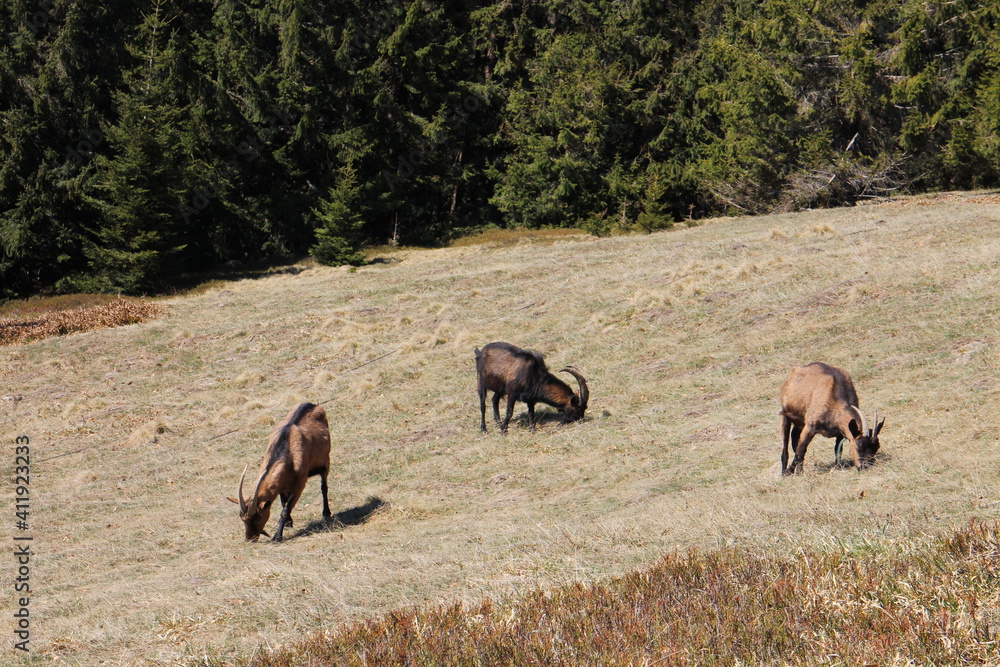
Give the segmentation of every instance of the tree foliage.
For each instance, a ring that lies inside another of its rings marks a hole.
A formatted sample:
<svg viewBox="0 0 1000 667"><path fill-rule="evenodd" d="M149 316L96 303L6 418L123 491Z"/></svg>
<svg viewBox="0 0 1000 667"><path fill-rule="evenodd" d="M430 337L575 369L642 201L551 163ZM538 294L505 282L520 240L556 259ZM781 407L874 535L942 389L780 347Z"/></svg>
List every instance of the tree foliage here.
<svg viewBox="0 0 1000 667"><path fill-rule="evenodd" d="M360 265L365 259L359 248L358 234L363 224L363 220L357 211L358 189L353 165L348 164L340 170L338 182L330 190L328 197L320 202L319 208L313 211L317 221L315 235L317 240L310 250L313 257L322 264L331 265Z"/></svg>
<svg viewBox="0 0 1000 667"><path fill-rule="evenodd" d="M451 0L139 0L9 0L0 11L0 247L0 297L81 289L136 293L163 289L179 276L224 262L295 256L309 251L322 261L357 263L360 244L375 242L435 244L476 226L578 226L598 234L631 229L651 231L704 215L841 205L892 192L997 186L1000 173L1000 8L973 0L809 0L630 0L514 0L461 3Z"/></svg>

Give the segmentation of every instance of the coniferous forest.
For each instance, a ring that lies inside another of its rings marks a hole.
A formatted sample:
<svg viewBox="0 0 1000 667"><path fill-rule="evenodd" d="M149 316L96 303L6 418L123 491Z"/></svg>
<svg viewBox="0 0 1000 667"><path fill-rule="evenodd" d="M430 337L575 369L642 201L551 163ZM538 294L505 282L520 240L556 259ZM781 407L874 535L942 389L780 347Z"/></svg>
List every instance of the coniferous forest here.
<svg viewBox="0 0 1000 667"><path fill-rule="evenodd" d="M465 2L438 0L5 0L0 15L0 299L42 292L156 292L205 267L311 254L323 263L358 263L361 244L436 244L481 227L579 227L591 233L663 229L681 221L722 213L758 213L847 204L894 193L997 186L1000 179L1000 5L972 0L674 0L516 0Z"/></svg>

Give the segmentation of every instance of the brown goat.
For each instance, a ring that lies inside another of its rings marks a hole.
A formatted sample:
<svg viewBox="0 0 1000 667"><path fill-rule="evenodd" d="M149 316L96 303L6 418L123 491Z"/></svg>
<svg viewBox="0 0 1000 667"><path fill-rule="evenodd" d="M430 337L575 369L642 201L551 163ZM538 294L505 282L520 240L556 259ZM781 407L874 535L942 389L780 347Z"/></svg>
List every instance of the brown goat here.
<svg viewBox="0 0 1000 667"><path fill-rule="evenodd" d="M782 475L789 475L799 471L811 439L818 434L835 439L835 466L840 466L844 439L850 442L850 452L854 465L859 469L869 466L880 445L878 436L885 421L879 422L876 410L874 420L875 427L869 431L864 417L859 408L857 394L850 376L842 370L816 361L805 366L793 368L781 389ZM788 453L789 439L794 453L792 463L788 466Z"/></svg>
<svg viewBox="0 0 1000 667"><path fill-rule="evenodd" d="M493 411L495 420L499 423L501 432L505 434L514 409L515 402L519 400L527 404L529 426L533 431L535 427L534 406L539 402L558 408L564 415L564 423L582 419L586 410L589 397L589 392L585 378L575 367L570 366L559 370L571 374L577 379L580 390L579 396L565 383L548 371L541 354L521 349L504 342L493 342L475 351L478 391L481 410L481 430L487 432L485 418L485 403L487 391L493 391ZM500 424L499 401L503 395L507 399L505 419Z"/></svg>
<svg viewBox="0 0 1000 667"><path fill-rule="evenodd" d="M301 495L310 476L320 475L323 504L323 517L328 519L332 516L328 501L328 483L330 439L326 414L323 408L310 403L302 403L293 409L282 423L272 432L259 475L249 500L243 500L243 484L248 466L244 470L238 486L238 499L228 498L239 505L240 517L244 524L246 541L256 541L260 535L269 536L264 530L274 500L280 497L283 506L272 541L282 541L284 527L293 525L291 512Z"/></svg>

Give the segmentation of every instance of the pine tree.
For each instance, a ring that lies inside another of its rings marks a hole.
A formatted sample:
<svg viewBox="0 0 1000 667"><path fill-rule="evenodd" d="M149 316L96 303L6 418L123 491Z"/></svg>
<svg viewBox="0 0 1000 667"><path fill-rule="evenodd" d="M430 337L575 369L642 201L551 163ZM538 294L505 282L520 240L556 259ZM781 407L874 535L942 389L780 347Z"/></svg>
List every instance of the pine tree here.
<svg viewBox="0 0 1000 667"><path fill-rule="evenodd" d="M65 3L12 0L0 6L0 32L9 38L0 49L0 298L51 290L63 276L86 271L87 261L82 251L84 227L92 223L92 215L83 204L82 195L93 157L106 147L104 133L110 98L108 92L120 82L118 67L123 53L122 38L134 18L131 3L103 3L93 0Z"/></svg>
<svg viewBox="0 0 1000 667"><path fill-rule="evenodd" d="M637 215L636 227L646 233L671 228L674 223L673 217L666 204L663 200L668 191L662 169L657 166L653 166L645 172L645 189L641 198L642 211Z"/></svg>
<svg viewBox="0 0 1000 667"><path fill-rule="evenodd" d="M357 266L364 263L364 255L358 250L359 242L359 233L364 221L357 212L359 190L353 165L349 164L339 169L337 182L329 191L328 195L313 211L317 222L315 231L316 241L310 250L311 254L319 263L327 265L339 265L348 264Z"/></svg>
<svg viewBox="0 0 1000 667"><path fill-rule="evenodd" d="M95 176L90 185L89 200L99 215L96 228L92 229L85 250L90 263L91 275L75 277L72 282L79 288L135 293L163 287L167 276L174 275L181 270L185 228L184 207L188 203L192 174L185 143L190 141L186 126L187 108L179 92L178 67L179 56L170 25L177 15L171 13L167 0L154 0L129 51L138 63L125 77L126 89L115 95L118 119L107 131L108 152L94 159Z"/></svg>
<svg viewBox="0 0 1000 667"><path fill-rule="evenodd" d="M534 67L529 81L512 91L508 99L506 133L511 149L504 162L504 169L492 202L504 215L509 225L530 227L575 225L585 220L615 215L616 203L602 181L602 175L611 169L620 146L614 130L619 112L622 69L615 63L606 61L584 33L556 37Z"/></svg>

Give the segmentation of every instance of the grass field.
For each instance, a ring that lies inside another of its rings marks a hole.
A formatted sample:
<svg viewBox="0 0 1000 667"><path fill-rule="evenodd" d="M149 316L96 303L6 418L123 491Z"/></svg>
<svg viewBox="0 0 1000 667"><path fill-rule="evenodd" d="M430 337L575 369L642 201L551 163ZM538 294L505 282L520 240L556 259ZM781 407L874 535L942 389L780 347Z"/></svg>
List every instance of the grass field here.
<svg viewBox="0 0 1000 667"><path fill-rule="evenodd" d="M443 249L387 251L358 271L306 265L157 302L164 313L144 323L0 347L0 432L8 453L8 523L13 534L13 439L31 438L32 656L39 662L76 665L234 663L298 641L304 634L423 602L503 603L522 593L614 578L654 564L667 553L727 549L766 556L805 549L863 554L874 544L903 549L970 521L1000 519L1000 199L979 192L761 218L722 219L662 234L610 238L533 236ZM323 525L318 480L310 481L283 544L244 544L235 506L228 502L244 465L258 466L270 430L300 400L325 403L333 442L330 504L343 523ZM814 439L800 477L780 479L777 392L790 366L817 359L851 372L864 410L886 415L879 461L868 471L832 470L832 440ZM587 420L567 426L546 418L535 433L513 422L508 437L479 433L472 349L495 339L542 351L552 369L573 363L586 375L592 392ZM11 562L8 558L0 613L10 620L14 602ZM8 644L0 658L16 660Z"/></svg>

